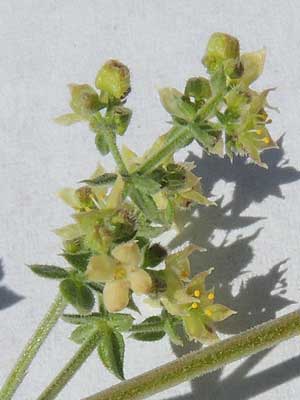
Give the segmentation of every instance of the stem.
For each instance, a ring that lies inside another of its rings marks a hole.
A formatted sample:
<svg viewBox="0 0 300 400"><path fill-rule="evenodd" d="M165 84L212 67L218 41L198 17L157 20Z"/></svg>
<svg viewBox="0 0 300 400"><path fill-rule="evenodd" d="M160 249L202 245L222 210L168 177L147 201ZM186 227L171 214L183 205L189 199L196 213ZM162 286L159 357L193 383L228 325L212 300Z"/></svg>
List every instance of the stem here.
<svg viewBox="0 0 300 400"><path fill-rule="evenodd" d="M300 311L296 311L253 328L245 332L223 341L205 348L198 351L192 352L174 361L124 382L114 386L102 392L83 399L85 400L135 400L144 399L149 396L174 386L184 381L189 380L220 368L227 364L271 347L284 340L300 334Z"/></svg>
<svg viewBox="0 0 300 400"><path fill-rule="evenodd" d="M76 353L54 379L50 384L42 393L38 398L38 400L50 400L55 399L58 394L75 374L82 365L93 351L96 347L101 337L101 333L99 329L96 329L90 336L82 345Z"/></svg>
<svg viewBox="0 0 300 400"><path fill-rule="evenodd" d="M186 146L191 141L192 137L190 130L188 126L184 126L180 127L175 127L173 130L172 135L170 135L170 140L166 143L164 147L147 160L135 171L141 174L146 174L150 172L155 168L160 165L163 160L168 156L172 154L177 150L181 148Z"/></svg>
<svg viewBox="0 0 300 400"><path fill-rule="evenodd" d="M0 396L1 400L10 400L20 384L21 384L27 372L29 366L51 330L58 320L66 307L66 303L60 293L56 297L48 311L37 328L34 334L26 345L15 365L0 391Z"/></svg>
<svg viewBox="0 0 300 400"><path fill-rule="evenodd" d="M128 174L128 171L126 166L119 151L116 141L115 134L110 130L109 129L106 133L106 139L111 153L118 167L121 174Z"/></svg>

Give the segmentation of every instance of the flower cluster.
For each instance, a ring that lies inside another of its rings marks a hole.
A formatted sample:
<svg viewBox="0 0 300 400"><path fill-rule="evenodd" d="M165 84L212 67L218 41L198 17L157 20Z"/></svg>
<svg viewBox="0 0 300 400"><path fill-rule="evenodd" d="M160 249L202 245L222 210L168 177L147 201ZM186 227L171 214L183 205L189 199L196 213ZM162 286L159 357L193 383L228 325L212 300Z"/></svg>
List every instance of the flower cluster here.
<svg viewBox="0 0 300 400"><path fill-rule="evenodd" d="M117 60L109 60L98 72L94 88L88 85L70 85L71 97L70 105L72 112L57 118L57 122L66 125L86 121L95 136L95 145L102 155L111 154L116 162L116 171L108 172L101 166L76 189L66 188L60 191L59 195L73 210L73 223L55 230L63 240L63 250L62 255L69 265L67 269L51 266L33 265L32 270L42 276L60 279L60 289L65 299L77 309L80 315L65 317L70 321L83 325L73 333L77 341L82 340L83 331L87 336L92 327L102 329L104 335L118 345L117 354L124 348L120 331L129 330L136 340L157 340L167 334L175 344L183 343L177 330L181 326L191 340L210 343L218 339L215 324L235 313L225 306L215 302L215 294L213 288L207 289L206 280L213 269L207 271L201 266L194 277L191 273L189 257L194 250L202 250L190 243L177 252L171 253L157 242L162 233L175 227L179 209L188 209L196 204L204 206L216 205L203 194L199 177L193 173L194 165L190 163L177 163L174 158L174 153L195 140L209 153L224 155L247 155L255 162L261 166L260 151L275 146L266 127L270 122L266 111L268 90L261 92L253 91L249 86L262 72L265 56L263 51L241 55L238 40L226 34L216 33L210 37L203 61L210 77L193 77L188 80L183 93L171 88L160 89L161 102L172 118L171 127L168 132L158 138L153 145L143 156L139 156L126 146L119 150L117 143L117 135L124 135L129 125L132 113L125 105L131 88L129 69ZM162 309L161 315L150 317L140 324L134 325L130 316L119 311L137 309L134 300L134 295L143 295ZM124 376L122 370L116 370L112 361L107 360L105 350L99 349L100 355L105 365L120 377ZM99 313L94 312L95 293L99 300Z"/></svg>

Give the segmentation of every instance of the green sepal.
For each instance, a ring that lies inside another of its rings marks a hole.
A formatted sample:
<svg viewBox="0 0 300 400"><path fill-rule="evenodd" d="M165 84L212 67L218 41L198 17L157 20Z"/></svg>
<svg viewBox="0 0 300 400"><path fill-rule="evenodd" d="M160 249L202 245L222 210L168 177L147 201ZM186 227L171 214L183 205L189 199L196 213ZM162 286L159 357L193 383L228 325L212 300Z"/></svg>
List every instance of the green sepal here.
<svg viewBox="0 0 300 400"><path fill-rule="evenodd" d="M75 329L70 336L70 339L74 342L78 344L80 344L84 343L95 330L95 326L93 323L89 323L87 324L79 325L79 326L75 328Z"/></svg>
<svg viewBox="0 0 300 400"><path fill-rule="evenodd" d="M123 337L120 333L111 329L107 327L104 332L103 336L98 346L98 353L101 360L105 367L111 372L119 379L124 380L124 374L123 370L125 347Z"/></svg>
<svg viewBox="0 0 300 400"><path fill-rule="evenodd" d="M92 186L102 186L111 185L115 182L117 178L117 174L111 173L105 173L93 179L88 179L80 181L80 183L85 183Z"/></svg>
<svg viewBox="0 0 300 400"><path fill-rule="evenodd" d="M86 285L81 282L69 278L63 280L60 284L60 290L65 299L72 305L76 308L78 312L84 314L90 312L93 308L95 300L92 292Z"/></svg>
<svg viewBox="0 0 300 400"><path fill-rule="evenodd" d="M142 314L141 313L139 309L134 301L132 297L132 294L129 299L129 302L127 306L128 309L138 313L138 314Z"/></svg>
<svg viewBox="0 0 300 400"><path fill-rule="evenodd" d="M134 188L130 188L129 191L130 196L132 200L145 216L145 217L151 221L161 223L161 214L156 205L152 197L149 195L140 191L140 190Z"/></svg>
<svg viewBox="0 0 300 400"><path fill-rule="evenodd" d="M77 270L82 271L80 272L85 272L90 258L92 253L88 252L74 253L76 254L70 253L66 253L66 252L61 254L66 260L70 264Z"/></svg>
<svg viewBox="0 0 300 400"><path fill-rule="evenodd" d="M133 326L132 329L132 334L129 336L132 338L139 341L157 341L161 339L165 336L165 332L163 324L161 317L157 316L153 316L146 319L141 323Z"/></svg>
<svg viewBox="0 0 300 400"><path fill-rule="evenodd" d="M102 294L103 293L104 285L100 283L95 282L91 282L87 281L86 284L89 287L93 290L99 293L100 294Z"/></svg>
<svg viewBox="0 0 300 400"><path fill-rule="evenodd" d="M64 279L68 277L69 276L69 272L64 269L63 268L52 265L48 265L33 264L28 266L31 270L33 272L39 276L42 277L52 279Z"/></svg>

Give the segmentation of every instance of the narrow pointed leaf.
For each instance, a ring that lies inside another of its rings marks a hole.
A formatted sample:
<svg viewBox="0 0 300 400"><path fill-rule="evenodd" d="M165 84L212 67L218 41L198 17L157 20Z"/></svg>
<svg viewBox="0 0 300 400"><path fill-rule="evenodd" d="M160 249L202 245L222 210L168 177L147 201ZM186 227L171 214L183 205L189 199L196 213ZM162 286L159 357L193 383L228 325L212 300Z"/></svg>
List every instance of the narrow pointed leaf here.
<svg viewBox="0 0 300 400"><path fill-rule="evenodd" d="M35 264L27 266L31 269L31 271L40 276L45 278L54 279L63 279L67 277L68 277L69 273L64 269L63 268L52 265L46 265Z"/></svg>
<svg viewBox="0 0 300 400"><path fill-rule="evenodd" d="M67 278L60 283L60 289L62 294L67 301L76 308L79 313L87 313L91 311L94 305L94 297L92 292L87 286L82 283L69 278Z"/></svg>
<svg viewBox="0 0 300 400"><path fill-rule="evenodd" d="M98 353L101 360L106 368L111 372L118 378L122 380L124 379L124 374L123 370L124 358L125 346L123 338L120 333L109 328L108 327L100 342L98 348Z"/></svg>

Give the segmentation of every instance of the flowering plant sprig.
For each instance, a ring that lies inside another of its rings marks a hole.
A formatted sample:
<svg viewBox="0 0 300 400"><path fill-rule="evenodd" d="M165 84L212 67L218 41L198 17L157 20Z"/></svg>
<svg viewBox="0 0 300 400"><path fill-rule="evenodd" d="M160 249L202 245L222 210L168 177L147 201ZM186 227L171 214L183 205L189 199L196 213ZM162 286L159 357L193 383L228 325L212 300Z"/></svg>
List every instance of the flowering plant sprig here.
<svg viewBox="0 0 300 400"><path fill-rule="evenodd" d="M175 162L174 153L196 140L206 153L233 158L234 155L247 156L249 160L266 168L259 155L265 149L276 147L267 128L269 122L267 96L270 90L256 91L249 87L262 74L265 58L265 50L241 55L238 39L223 33L214 33L210 38L202 61L208 72L208 77L193 77L188 79L182 92L172 88L162 88L159 93L161 102L171 118L169 131L160 136L143 156L139 156L126 146L120 150L117 143L118 136L126 134L133 112L125 105L132 86L128 67L116 60L107 61L96 75L95 88L87 84L70 84L71 112L55 119L64 126L85 121L95 136L95 144L102 156L112 155L116 164L115 171L109 172L99 164L91 176L81 181L79 188L63 188L58 195L72 210L73 222L56 230L62 241L65 267L35 264L30 266L31 270L42 277L59 280L59 296L50 316L51 324L40 326L44 339L67 305L71 305L78 313L61 315L64 320L76 326L70 338L81 346L78 352L52 384L38 399L53 399L96 346L103 365L119 378L124 380L124 332L128 332L133 340L156 341L167 335L174 344L183 345L182 331L189 338L208 345L219 340L215 324L236 313L232 310L214 300L219 295L205 282L214 270L208 266L197 266L197 274L192 276L189 257L195 251L202 251L201 244L186 243L183 248L173 253L160 244L159 236L166 231L178 229L177 216L180 209L191 209L193 205L216 206L203 193L199 177L193 173L194 164ZM41 342L40 337L34 337L27 353L10 376L1 392L4 400L11 398ZM135 323L132 312L139 311L135 303L135 296L142 296L150 303L160 307L160 315L155 314L140 323ZM39 340L39 345L32 346L35 340Z"/></svg>

